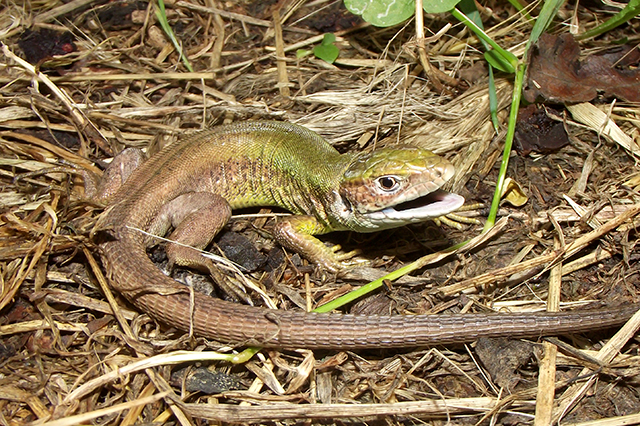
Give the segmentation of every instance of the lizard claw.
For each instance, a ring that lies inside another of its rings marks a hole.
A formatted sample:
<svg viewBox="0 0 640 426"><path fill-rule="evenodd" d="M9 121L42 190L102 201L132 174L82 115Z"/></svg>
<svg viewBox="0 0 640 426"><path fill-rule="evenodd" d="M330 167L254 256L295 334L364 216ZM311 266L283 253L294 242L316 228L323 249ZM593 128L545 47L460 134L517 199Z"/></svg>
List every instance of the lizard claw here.
<svg viewBox="0 0 640 426"><path fill-rule="evenodd" d="M351 259L360 254L361 254L361 250L357 249L347 252L341 253L337 253L337 252L340 248L340 246L336 246L331 250L333 251L335 260L339 261L339 262ZM339 247L336 250L335 247Z"/></svg>

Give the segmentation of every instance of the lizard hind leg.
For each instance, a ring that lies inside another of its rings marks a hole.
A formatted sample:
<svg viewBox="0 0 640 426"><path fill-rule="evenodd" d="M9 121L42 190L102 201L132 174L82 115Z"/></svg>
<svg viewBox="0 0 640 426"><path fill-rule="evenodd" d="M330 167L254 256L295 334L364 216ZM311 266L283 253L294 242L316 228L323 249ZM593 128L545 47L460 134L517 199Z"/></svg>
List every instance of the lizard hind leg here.
<svg viewBox="0 0 640 426"><path fill-rule="evenodd" d="M226 224L231 214L231 208L225 199L217 194L202 192L189 192L181 195L164 205L149 227L149 232L155 235L165 235L171 225L174 229L168 238L171 242L166 245L166 252L169 262L169 269L176 265L192 268L210 274L216 283L231 297L245 299L246 297L241 290L236 290L216 266L212 259L204 256L200 251L209 245L215 236Z"/></svg>
<svg viewBox="0 0 640 426"><path fill-rule="evenodd" d="M168 243L166 250L170 266L179 265L207 272L211 270L211 260L201 255L200 250L204 249L211 242L215 236L226 224L231 214L231 209L227 201L222 197L216 194L201 192L190 192L181 195L164 205L151 224L148 230L153 235L165 235L171 225L174 229L168 239L176 243Z"/></svg>

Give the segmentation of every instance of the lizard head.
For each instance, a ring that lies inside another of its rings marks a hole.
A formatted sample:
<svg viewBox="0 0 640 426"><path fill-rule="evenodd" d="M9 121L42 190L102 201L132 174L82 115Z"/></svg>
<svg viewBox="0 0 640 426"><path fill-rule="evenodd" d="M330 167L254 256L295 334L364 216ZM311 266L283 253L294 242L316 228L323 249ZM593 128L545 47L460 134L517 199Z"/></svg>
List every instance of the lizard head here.
<svg viewBox="0 0 640 426"><path fill-rule="evenodd" d="M454 166L445 159L427 150L409 146L398 146L356 155L344 173L342 182L338 191L352 229L356 226L360 232L392 228L423 221L450 213L461 207L465 199L457 194L450 194L439 189L454 175Z"/></svg>

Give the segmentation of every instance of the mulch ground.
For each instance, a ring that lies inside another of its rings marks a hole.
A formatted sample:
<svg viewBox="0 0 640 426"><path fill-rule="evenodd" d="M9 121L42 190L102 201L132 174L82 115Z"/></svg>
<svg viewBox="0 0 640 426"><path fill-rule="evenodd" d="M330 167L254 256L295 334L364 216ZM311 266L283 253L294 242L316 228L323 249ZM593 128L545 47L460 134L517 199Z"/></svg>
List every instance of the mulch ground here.
<svg viewBox="0 0 640 426"><path fill-rule="evenodd" d="M106 299L99 253L89 234L103 206L85 198L81 171L98 176L113 156L128 146L143 147L151 154L185 133L225 122L260 119L292 121L318 132L342 152L403 143L419 145L449 158L458 170L448 188L485 207L491 202L501 160L514 76L497 73L498 132L490 122L487 72L479 43L449 15L425 15L430 65L442 73L441 84L426 75L420 62L413 21L390 28L374 28L346 11L340 2L198 2L191 0L167 3L167 18L194 71L189 71L158 22L153 4L142 2L11 2L0 5L0 390L1 424L205 424L209 422L355 424L533 424L536 416L572 425L604 418L640 422L639 342L634 330L622 335L615 329L538 340L484 339L469 345L357 351L264 350L245 364L180 358L186 351L227 352L243 349L184 335L143 315L116 294L113 304ZM549 293L559 292L563 310L637 302L640 285L635 217L609 232L597 231L639 202L640 174L637 167L640 114L637 105L602 93L588 105L537 105L520 117L518 151L511 154L508 176L513 180L511 195L519 207L503 199L501 231L478 247L424 267L346 308L352 312L404 314L544 310ZM211 249L217 253L228 245L246 245L259 266L245 276L281 309L315 307L417 259L479 235L487 209L480 207L462 214L480 221L455 227L429 223L368 235L337 233L322 238L347 249L360 248L372 266L338 277L316 268L276 245L268 234L275 220L270 210L235 217ZM486 29L499 44L520 56L532 26L509 6L490 2L481 9ZM610 15L602 5L592 8L570 4L561 8L551 34L567 34L570 21L590 28ZM579 43L583 54L602 52L620 40L632 45L639 39L637 19L599 38ZM310 53L326 33L336 33L340 57L331 65ZM177 269L174 275L225 298L208 277ZM582 120L579 109L595 110L614 121L614 130ZM576 251L547 260L576 241L583 241ZM161 266L165 260L161 246L149 253ZM132 331L125 332L113 314L115 308ZM247 298L262 304L261 295L246 289ZM545 357L556 343L559 349L555 362Z"/></svg>

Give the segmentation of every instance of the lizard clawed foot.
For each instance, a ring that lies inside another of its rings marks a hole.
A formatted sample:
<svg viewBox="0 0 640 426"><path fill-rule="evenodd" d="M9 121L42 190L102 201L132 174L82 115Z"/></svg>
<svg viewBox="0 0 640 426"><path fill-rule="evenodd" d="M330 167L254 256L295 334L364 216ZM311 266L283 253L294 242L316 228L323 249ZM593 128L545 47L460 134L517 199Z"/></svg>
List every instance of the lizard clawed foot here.
<svg viewBox="0 0 640 426"><path fill-rule="evenodd" d="M212 259L217 258L219 262L223 261L216 255L210 257L196 248L180 247L178 252L181 258L176 258L176 252L175 245L170 245L174 249L166 251L169 259L166 269L169 274L174 271L176 266L185 267L203 273L208 273L212 280L227 297L237 302L240 301L250 305L253 303L248 294L241 280L232 274L227 274L223 273L219 265ZM189 280L181 281L192 288L194 286L187 281L197 282L197 278L192 278Z"/></svg>
<svg viewBox="0 0 640 426"><path fill-rule="evenodd" d="M335 245L330 247L331 255L329 261L320 263L322 267L334 273L338 273L344 270L356 267L369 266L371 262L367 259L356 257L362 253L362 251L358 249L352 250L348 252L338 253L342 248L340 245Z"/></svg>
<svg viewBox="0 0 640 426"><path fill-rule="evenodd" d="M464 225L482 225L481 221L475 217L471 217L457 214L461 212L475 211L485 207L485 205L481 203L471 203L463 206L455 212L432 219L439 227L443 224L455 229L462 230Z"/></svg>
<svg viewBox="0 0 640 426"><path fill-rule="evenodd" d="M366 259L355 257L362 252L359 250L354 250L342 253L338 253L341 249L341 245L336 245L334 246L323 246L325 249L322 256L317 256L311 260L312 262L317 264L322 269L336 274L346 269L358 266L366 266L371 262Z"/></svg>

